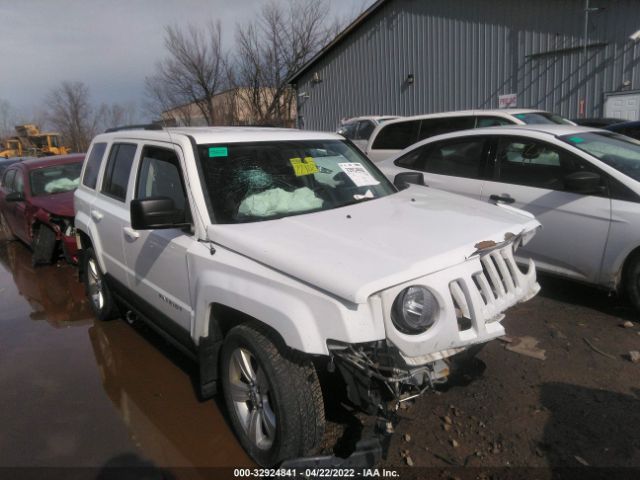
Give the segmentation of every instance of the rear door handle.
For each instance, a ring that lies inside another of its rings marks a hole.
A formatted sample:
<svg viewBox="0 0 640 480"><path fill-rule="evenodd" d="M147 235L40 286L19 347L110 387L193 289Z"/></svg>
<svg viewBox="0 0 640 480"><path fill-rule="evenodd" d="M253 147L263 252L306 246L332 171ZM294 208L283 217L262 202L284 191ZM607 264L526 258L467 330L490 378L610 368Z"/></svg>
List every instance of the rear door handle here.
<svg viewBox="0 0 640 480"><path fill-rule="evenodd" d="M102 213L96 210L91 210L91 216L95 221L99 222L104 216Z"/></svg>
<svg viewBox="0 0 640 480"><path fill-rule="evenodd" d="M502 196L493 194L489 196L490 201L501 202L508 204L511 204L515 202L515 199L509 196Z"/></svg>
<svg viewBox="0 0 640 480"><path fill-rule="evenodd" d="M123 230L125 234L129 239L133 241L137 240L140 236L139 232L130 227L124 227Z"/></svg>

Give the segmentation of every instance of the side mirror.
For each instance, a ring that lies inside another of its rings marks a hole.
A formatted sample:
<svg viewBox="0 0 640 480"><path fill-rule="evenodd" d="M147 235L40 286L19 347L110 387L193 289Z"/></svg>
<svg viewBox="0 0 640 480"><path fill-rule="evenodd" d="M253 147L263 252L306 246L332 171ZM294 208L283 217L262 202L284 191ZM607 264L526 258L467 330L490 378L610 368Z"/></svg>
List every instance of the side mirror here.
<svg viewBox="0 0 640 480"><path fill-rule="evenodd" d="M8 194L7 194L5 198L6 203L7 202L20 202L24 201L24 196L22 192L12 192Z"/></svg>
<svg viewBox="0 0 640 480"><path fill-rule="evenodd" d="M570 192L582 194L592 194L601 192L601 176L596 173L588 171L578 171L565 176L564 181L565 189Z"/></svg>
<svg viewBox="0 0 640 480"><path fill-rule="evenodd" d="M132 200L130 206L131 227L136 230L164 229L175 228L182 228L189 225L184 220L184 211L176 209L173 200L167 197L151 197L149 198Z"/></svg>
<svg viewBox="0 0 640 480"><path fill-rule="evenodd" d="M401 190L403 190L409 187L410 184L414 184L418 185L425 186L423 174L419 172L404 172L396 175L393 182L395 187Z"/></svg>

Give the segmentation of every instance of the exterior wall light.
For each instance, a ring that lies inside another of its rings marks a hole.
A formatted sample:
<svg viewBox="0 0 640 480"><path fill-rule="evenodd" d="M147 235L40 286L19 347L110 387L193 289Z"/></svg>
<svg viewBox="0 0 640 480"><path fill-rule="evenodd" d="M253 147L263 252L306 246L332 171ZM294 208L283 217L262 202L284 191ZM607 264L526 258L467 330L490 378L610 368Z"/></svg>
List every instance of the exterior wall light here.
<svg viewBox="0 0 640 480"><path fill-rule="evenodd" d="M413 85L414 83L414 75L413 73L409 73L407 76L406 81L407 85Z"/></svg>

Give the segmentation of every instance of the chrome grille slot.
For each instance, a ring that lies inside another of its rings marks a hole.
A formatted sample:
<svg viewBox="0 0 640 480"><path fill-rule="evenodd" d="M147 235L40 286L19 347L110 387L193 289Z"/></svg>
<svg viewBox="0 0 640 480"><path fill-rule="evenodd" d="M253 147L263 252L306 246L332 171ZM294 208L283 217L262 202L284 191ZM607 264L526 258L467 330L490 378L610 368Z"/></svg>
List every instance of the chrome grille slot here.
<svg viewBox="0 0 640 480"><path fill-rule="evenodd" d="M495 300L495 296L493 291L484 273L478 273L473 276L474 282L478 289L480 293L485 305L487 305Z"/></svg>
<svg viewBox="0 0 640 480"><path fill-rule="evenodd" d="M471 303L461 284L461 280L455 280L448 284L454 305L458 326L458 330L461 331L469 330L472 326L471 311L469 306Z"/></svg>
<svg viewBox="0 0 640 480"><path fill-rule="evenodd" d="M506 292L503 284L495 264L490 254L487 254L480 258L484 269L483 270L491 287L493 293L496 298L503 296Z"/></svg>

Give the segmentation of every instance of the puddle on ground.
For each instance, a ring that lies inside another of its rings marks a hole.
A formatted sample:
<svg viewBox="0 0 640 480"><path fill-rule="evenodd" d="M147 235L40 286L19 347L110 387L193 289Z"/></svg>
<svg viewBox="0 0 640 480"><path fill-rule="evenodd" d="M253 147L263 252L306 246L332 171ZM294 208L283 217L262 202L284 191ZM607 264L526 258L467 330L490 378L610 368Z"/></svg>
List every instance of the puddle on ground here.
<svg viewBox="0 0 640 480"><path fill-rule="evenodd" d="M199 402L193 383L197 367L145 327L133 327L121 320L106 322L95 321L74 267L64 264L32 268L30 250L20 242L0 240L0 405L0 466L75 466L98 467L142 462L158 467L236 467L252 465L227 424L221 406L215 401Z"/></svg>

